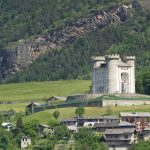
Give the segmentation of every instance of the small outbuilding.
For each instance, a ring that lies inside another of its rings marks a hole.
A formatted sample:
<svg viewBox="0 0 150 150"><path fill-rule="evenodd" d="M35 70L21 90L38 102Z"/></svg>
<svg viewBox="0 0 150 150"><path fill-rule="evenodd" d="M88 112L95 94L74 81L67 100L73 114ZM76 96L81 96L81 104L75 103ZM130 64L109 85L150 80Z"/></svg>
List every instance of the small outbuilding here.
<svg viewBox="0 0 150 150"><path fill-rule="evenodd" d="M27 110L31 113L35 113L34 112L35 107L37 107L41 106L41 104L33 102L30 103L30 104L26 106Z"/></svg>
<svg viewBox="0 0 150 150"><path fill-rule="evenodd" d="M54 101L58 100L62 101L66 101L68 99L66 97L60 96L53 96L49 98L44 102L48 105L49 105Z"/></svg>
<svg viewBox="0 0 150 150"><path fill-rule="evenodd" d="M21 149L25 149L26 148L30 145L31 145L31 138L27 136L23 136L21 139Z"/></svg>
<svg viewBox="0 0 150 150"><path fill-rule="evenodd" d="M5 122L1 124L3 128L4 128L8 131L13 130L15 126L15 125L9 122Z"/></svg>

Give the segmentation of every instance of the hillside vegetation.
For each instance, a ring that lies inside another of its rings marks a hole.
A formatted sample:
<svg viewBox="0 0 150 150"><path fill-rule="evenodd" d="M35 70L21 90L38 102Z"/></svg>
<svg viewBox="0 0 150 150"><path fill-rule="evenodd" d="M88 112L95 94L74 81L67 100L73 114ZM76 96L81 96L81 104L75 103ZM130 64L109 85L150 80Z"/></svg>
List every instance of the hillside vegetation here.
<svg viewBox="0 0 150 150"><path fill-rule="evenodd" d="M84 93L88 91L91 84L91 81L87 80L68 80L64 81L59 81L41 82L34 82L26 83L10 84L0 85L0 101L18 101L18 102L23 100L26 101L39 100L43 100L52 96L65 96L75 94ZM8 106L10 106L7 104L3 106L4 108ZM11 106L9 107L13 106L15 105L10 105ZM2 106L2 105L0 105L1 108Z"/></svg>
<svg viewBox="0 0 150 150"><path fill-rule="evenodd" d="M60 112L60 118L58 119L67 118L65 119L75 117L75 110L76 108L71 107L69 108L64 108L54 109L43 111L38 113L32 114L23 118L24 122L29 122L35 119L39 120L42 123L47 123L49 122L51 117L52 117L53 112L57 110ZM121 106L111 107L112 113L114 115L119 115L119 113L124 111L127 112L150 112L150 105L144 105L142 106L127 106L125 107ZM85 107L85 114L83 115L88 116L97 116L107 114L107 109L109 108L105 107Z"/></svg>
<svg viewBox="0 0 150 150"><path fill-rule="evenodd" d="M103 8L109 5L115 5L123 1L124 0L71 0L73 1L67 0L20 0L1 0L0 3L1 12L0 21L0 47L4 47L6 46L11 42L15 42L21 39L26 39L38 34L40 34L56 28L63 25L68 22L72 21L73 18L81 16L93 10Z"/></svg>

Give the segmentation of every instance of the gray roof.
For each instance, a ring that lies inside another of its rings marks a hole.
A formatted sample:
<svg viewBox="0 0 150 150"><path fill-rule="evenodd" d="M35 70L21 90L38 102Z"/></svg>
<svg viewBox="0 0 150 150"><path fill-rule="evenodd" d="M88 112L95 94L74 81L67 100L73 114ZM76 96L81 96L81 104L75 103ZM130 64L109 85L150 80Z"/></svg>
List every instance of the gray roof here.
<svg viewBox="0 0 150 150"><path fill-rule="evenodd" d="M79 119L113 119L118 120L118 117L116 116L86 116L78 118Z"/></svg>
<svg viewBox="0 0 150 150"><path fill-rule="evenodd" d="M53 98L55 98L59 100L66 100L68 98L61 96L53 96L49 98L45 101L48 101L52 99Z"/></svg>
<svg viewBox="0 0 150 150"><path fill-rule="evenodd" d="M31 103L26 106L26 107L30 107L31 105L40 106L42 105L39 103L31 102Z"/></svg>
<svg viewBox="0 0 150 150"><path fill-rule="evenodd" d="M109 134L107 135L114 134L123 134L132 133L136 130L132 128L116 128L114 129L106 129L104 133L105 135Z"/></svg>
<svg viewBox="0 0 150 150"><path fill-rule="evenodd" d="M128 117L126 116L135 117L150 117L150 113L148 112L121 112L120 115L122 117Z"/></svg>
<svg viewBox="0 0 150 150"><path fill-rule="evenodd" d="M118 122L111 122L107 123L95 123L93 127L94 128L101 128L114 127L118 126Z"/></svg>
<svg viewBox="0 0 150 150"><path fill-rule="evenodd" d="M124 61L119 60L119 62L118 66L125 67L130 67L132 66L128 64L123 62Z"/></svg>
<svg viewBox="0 0 150 150"><path fill-rule="evenodd" d="M45 124L40 124L39 126L46 128L51 128L51 127Z"/></svg>
<svg viewBox="0 0 150 150"><path fill-rule="evenodd" d="M125 121L121 121L118 126L120 127L123 126L136 126L133 124Z"/></svg>
<svg viewBox="0 0 150 150"><path fill-rule="evenodd" d="M150 131L150 127L147 127L143 130L147 131Z"/></svg>
<svg viewBox="0 0 150 150"><path fill-rule="evenodd" d="M76 122L78 120L75 118L72 118L68 119L62 119L61 118L60 123L67 122Z"/></svg>

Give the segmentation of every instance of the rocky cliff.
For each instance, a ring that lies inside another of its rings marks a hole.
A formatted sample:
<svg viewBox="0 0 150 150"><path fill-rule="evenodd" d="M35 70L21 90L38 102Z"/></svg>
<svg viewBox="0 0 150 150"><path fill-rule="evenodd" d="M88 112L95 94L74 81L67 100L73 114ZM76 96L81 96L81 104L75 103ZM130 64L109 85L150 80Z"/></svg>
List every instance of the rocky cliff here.
<svg viewBox="0 0 150 150"><path fill-rule="evenodd" d="M10 47L15 47L13 48L9 48L4 50L0 50L0 78L4 78L8 76L8 75L15 74L18 70L22 69L29 64L30 64L48 51L51 51L56 49L60 49L64 46L66 42L74 40L74 39L87 34L90 32L99 28L101 29L109 25L114 22L122 22L126 21L127 18L129 14L128 15L128 10L137 7L133 5L128 6L126 5L122 5L124 6L117 7L113 7L100 11L94 11L89 14L86 16L79 18L75 19L73 22L69 23L65 26L49 32L40 36L35 37L30 40L25 40L27 41L21 40L19 41Z"/></svg>

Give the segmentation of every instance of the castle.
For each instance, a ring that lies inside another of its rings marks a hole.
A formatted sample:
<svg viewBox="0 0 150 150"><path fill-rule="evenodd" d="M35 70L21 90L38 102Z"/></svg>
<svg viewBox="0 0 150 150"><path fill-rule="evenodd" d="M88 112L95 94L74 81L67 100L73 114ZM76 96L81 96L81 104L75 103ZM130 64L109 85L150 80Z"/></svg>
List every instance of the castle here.
<svg viewBox="0 0 150 150"><path fill-rule="evenodd" d="M92 57L93 61L93 73L92 90L93 94L99 94L118 93L128 93L132 94L135 93L135 56L127 56L122 58L117 54L113 54L115 55L108 55L104 56Z"/></svg>

